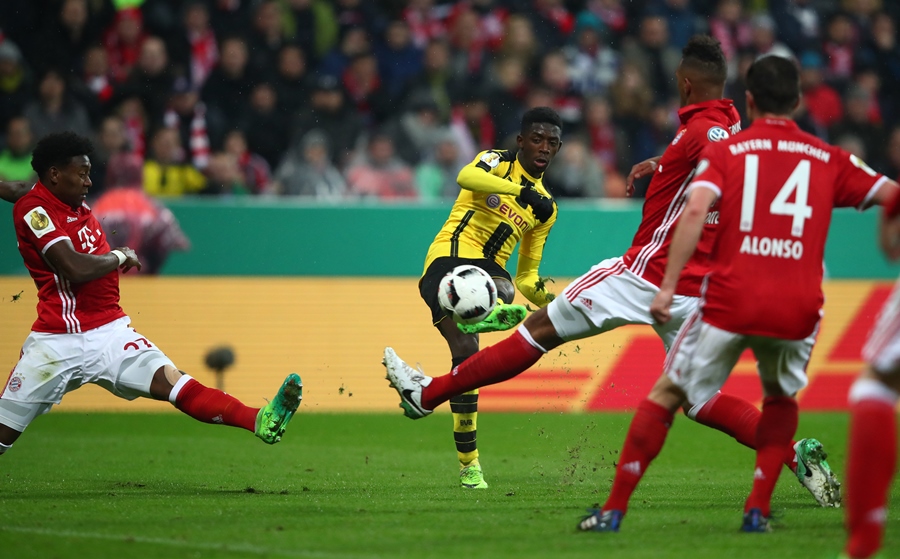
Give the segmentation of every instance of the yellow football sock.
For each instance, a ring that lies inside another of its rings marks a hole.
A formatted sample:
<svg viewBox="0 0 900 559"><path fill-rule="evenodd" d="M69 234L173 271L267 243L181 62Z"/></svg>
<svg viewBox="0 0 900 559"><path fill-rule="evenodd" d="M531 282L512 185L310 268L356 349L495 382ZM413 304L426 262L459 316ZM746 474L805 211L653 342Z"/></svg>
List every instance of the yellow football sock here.
<svg viewBox="0 0 900 559"><path fill-rule="evenodd" d="M478 451L476 445L477 413L478 391L477 389L449 399L454 425L454 437L460 463L465 466L478 459Z"/></svg>

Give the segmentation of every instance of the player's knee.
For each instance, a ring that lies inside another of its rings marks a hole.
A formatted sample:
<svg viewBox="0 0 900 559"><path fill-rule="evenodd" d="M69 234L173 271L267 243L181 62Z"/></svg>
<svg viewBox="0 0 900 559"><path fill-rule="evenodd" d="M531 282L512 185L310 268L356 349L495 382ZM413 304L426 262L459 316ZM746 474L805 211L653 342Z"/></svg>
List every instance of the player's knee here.
<svg viewBox="0 0 900 559"><path fill-rule="evenodd" d="M166 364L161 369L157 371L157 377L161 374L164 379L170 384L174 386L184 373L172 365Z"/></svg>
<svg viewBox="0 0 900 559"><path fill-rule="evenodd" d="M679 408L685 406L687 402L687 398L682 389L677 386L667 376L662 375L653 387L648 397L652 401L674 413Z"/></svg>
<svg viewBox="0 0 900 559"><path fill-rule="evenodd" d="M497 298L504 303L509 304L514 300L515 294L515 288L511 282L502 278L494 278L497 291Z"/></svg>

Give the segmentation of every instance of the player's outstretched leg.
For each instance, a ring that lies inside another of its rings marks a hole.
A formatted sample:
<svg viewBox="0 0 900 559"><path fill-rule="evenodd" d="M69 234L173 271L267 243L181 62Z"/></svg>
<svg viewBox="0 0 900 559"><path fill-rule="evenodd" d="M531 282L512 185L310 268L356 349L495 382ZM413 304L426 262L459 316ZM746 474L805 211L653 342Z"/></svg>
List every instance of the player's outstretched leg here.
<svg viewBox="0 0 900 559"><path fill-rule="evenodd" d="M527 314L527 309L524 305L506 304L498 301L491 313L483 320L477 323L468 325L461 324L457 324L458 329L465 334L475 334L502 331L508 330L514 327L524 320Z"/></svg>
<svg viewBox="0 0 900 559"><path fill-rule="evenodd" d="M302 401L302 381L298 375L291 373L285 380L275 396L267 405L259 410L256 420L255 431L256 436L268 444L274 444L280 441L288 424Z"/></svg>
<svg viewBox="0 0 900 559"><path fill-rule="evenodd" d="M804 438L794 444L793 448L796 455L796 465L795 474L802 485L806 487L820 505L824 507L840 507L841 501L841 485L826 459L827 455L821 442L813 438Z"/></svg>
<svg viewBox="0 0 900 559"><path fill-rule="evenodd" d="M431 414L433 410L424 408L422 404L422 390L431 383L432 378L425 375L422 371L414 369L402 360L391 347L385 347L383 362L387 372L387 379L392 387L397 391L401 399L400 407L404 410L404 415L412 419L418 419Z"/></svg>

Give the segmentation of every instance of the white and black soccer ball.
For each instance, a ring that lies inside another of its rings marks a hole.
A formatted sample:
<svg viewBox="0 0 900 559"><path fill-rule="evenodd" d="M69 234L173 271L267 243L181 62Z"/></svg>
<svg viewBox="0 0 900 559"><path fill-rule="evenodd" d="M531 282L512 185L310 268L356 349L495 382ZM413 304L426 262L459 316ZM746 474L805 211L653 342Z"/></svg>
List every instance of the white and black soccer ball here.
<svg viewBox="0 0 900 559"><path fill-rule="evenodd" d="M447 311L455 322L462 324L473 324L484 320L494 308L497 300L497 291L495 283L488 273L475 265L462 265L456 267L441 279L438 291L439 304Z"/></svg>

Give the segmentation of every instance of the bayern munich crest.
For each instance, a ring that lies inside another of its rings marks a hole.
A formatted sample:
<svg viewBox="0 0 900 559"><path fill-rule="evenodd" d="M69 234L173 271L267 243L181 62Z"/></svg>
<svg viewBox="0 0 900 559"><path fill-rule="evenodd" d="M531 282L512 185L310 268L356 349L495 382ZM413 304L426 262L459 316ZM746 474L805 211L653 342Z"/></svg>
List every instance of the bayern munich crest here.
<svg viewBox="0 0 900 559"><path fill-rule="evenodd" d="M500 197L495 194L490 194L486 200L486 204L491 208L497 208L500 204Z"/></svg>
<svg viewBox="0 0 900 559"><path fill-rule="evenodd" d="M13 376L10 380L7 387L10 392L15 392L19 390L22 386L23 381L22 381L21 377Z"/></svg>

